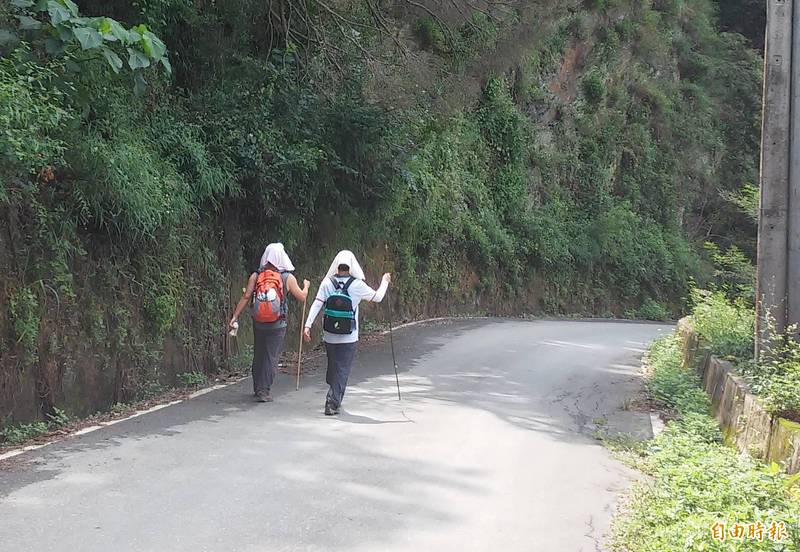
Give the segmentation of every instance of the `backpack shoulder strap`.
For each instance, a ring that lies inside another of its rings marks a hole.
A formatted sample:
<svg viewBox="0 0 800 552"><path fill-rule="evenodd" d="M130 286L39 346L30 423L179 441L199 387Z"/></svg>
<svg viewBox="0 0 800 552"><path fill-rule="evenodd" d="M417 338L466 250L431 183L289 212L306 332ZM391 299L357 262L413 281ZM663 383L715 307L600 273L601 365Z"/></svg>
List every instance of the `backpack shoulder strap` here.
<svg viewBox="0 0 800 552"><path fill-rule="evenodd" d="M351 276L350 277L344 285L343 284L342 290L343 292L348 294L349 296L348 290L350 286L356 279L355 277Z"/></svg>
<svg viewBox="0 0 800 552"><path fill-rule="evenodd" d="M342 287L341 283L337 280L335 276L332 276L329 278L332 283L333 283L334 287L335 290L341 289L339 288Z"/></svg>

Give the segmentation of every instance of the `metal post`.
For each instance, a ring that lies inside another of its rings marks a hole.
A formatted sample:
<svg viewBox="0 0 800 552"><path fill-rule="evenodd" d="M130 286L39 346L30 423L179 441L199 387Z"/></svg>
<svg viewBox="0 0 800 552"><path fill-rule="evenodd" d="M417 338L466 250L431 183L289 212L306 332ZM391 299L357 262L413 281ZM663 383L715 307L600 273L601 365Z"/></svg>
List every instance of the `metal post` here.
<svg viewBox="0 0 800 552"><path fill-rule="evenodd" d="M767 0L767 23L764 86L764 100L762 128L761 175L761 201L759 223L757 288L756 293L757 304L756 337L758 356L771 332L785 329L787 320L788 226L791 106L792 35L793 0Z"/></svg>

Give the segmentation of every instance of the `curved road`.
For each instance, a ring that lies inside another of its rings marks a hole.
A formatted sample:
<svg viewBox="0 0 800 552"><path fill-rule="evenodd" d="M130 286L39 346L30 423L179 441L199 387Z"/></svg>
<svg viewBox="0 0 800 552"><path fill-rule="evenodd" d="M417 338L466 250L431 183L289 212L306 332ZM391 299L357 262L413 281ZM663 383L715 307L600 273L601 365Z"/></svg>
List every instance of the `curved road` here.
<svg viewBox="0 0 800 552"><path fill-rule="evenodd" d="M628 323L474 320L408 328L395 334L404 398L398 402L387 343L362 346L340 418L325 418L321 412L324 376L319 369L307 377L299 393L288 376L281 377L274 404L251 403L248 381L15 458L0 475L0 548L5 551L341 551L495 551L575 552L604 550L603 541L618 497L634 477L591 436L599 425L612 430L649 436L649 415L625 410L626 400L640 389L639 359L648 342L669 330L667 326Z"/></svg>

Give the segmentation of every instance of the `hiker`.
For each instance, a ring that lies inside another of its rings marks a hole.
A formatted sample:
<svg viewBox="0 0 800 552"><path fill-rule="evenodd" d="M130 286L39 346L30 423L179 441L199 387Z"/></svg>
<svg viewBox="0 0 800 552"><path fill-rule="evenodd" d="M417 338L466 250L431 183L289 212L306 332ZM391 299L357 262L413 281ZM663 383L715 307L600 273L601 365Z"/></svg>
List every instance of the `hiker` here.
<svg viewBox="0 0 800 552"><path fill-rule="evenodd" d="M304 331L304 337L307 342L311 340L310 329L319 313L324 307L323 326L323 341L326 349L327 361L326 381L330 387L326 399L324 413L329 416L338 414L350 373L359 337L358 330L358 305L363 300L375 302L381 302L384 297L391 279L390 273L384 274L380 286L376 291L366 284L364 272L352 252L345 250L337 254L321 284L314 302L311 307Z"/></svg>
<svg viewBox="0 0 800 552"><path fill-rule="evenodd" d="M308 280L303 280L303 290L299 286L297 280L291 273L295 268L281 243L271 243L266 248L261 258L259 269L249 277L246 288L229 323L232 329L238 328L238 317L250 302L253 323L254 351L252 367L252 375L255 399L259 402L272 402L271 389L277 370L287 329L288 297L287 290L299 301L306 301L310 285Z"/></svg>

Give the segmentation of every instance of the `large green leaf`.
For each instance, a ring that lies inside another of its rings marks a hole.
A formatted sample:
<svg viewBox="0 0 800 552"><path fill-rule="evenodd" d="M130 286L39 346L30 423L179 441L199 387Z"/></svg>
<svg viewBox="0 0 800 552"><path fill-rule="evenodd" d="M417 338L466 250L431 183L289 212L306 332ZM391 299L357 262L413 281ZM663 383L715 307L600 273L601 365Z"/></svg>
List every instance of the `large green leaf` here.
<svg viewBox="0 0 800 552"><path fill-rule="evenodd" d="M123 65L123 61L114 51L107 47L103 47L102 52L105 58L114 71L118 73L122 69Z"/></svg>
<svg viewBox="0 0 800 552"><path fill-rule="evenodd" d="M59 0L59 3L63 5L71 14L74 18L79 16L79 7L71 0Z"/></svg>
<svg viewBox="0 0 800 552"><path fill-rule="evenodd" d="M80 28L74 28L73 33L80 43L83 50L87 50L96 48L102 45L103 41L103 37L100 32L95 29L86 27L82 27Z"/></svg>
<svg viewBox="0 0 800 552"><path fill-rule="evenodd" d="M145 31L142 35L142 39L141 42L144 52L153 59L160 59L166 52L166 46L156 35L149 31Z"/></svg>
<svg viewBox="0 0 800 552"><path fill-rule="evenodd" d="M145 68L150 65L150 60L146 55L139 51L131 48L127 48L129 55L128 65L133 70Z"/></svg>
<svg viewBox="0 0 800 552"><path fill-rule="evenodd" d="M47 4L47 10L51 18L51 22L54 26L58 26L72 18L72 15L69 10L55 0L49 0Z"/></svg>
<svg viewBox="0 0 800 552"><path fill-rule="evenodd" d="M28 8L34 5L34 4L33 0L11 0L11 5L18 8Z"/></svg>
<svg viewBox="0 0 800 552"><path fill-rule="evenodd" d="M130 34L120 23L113 19L109 18L102 18L98 27L98 30L103 34L103 38L108 41L120 41L127 44L130 39Z"/></svg>
<svg viewBox="0 0 800 552"><path fill-rule="evenodd" d="M20 23L20 30L37 30L41 28L42 24L41 22L29 16L25 15L17 16Z"/></svg>

